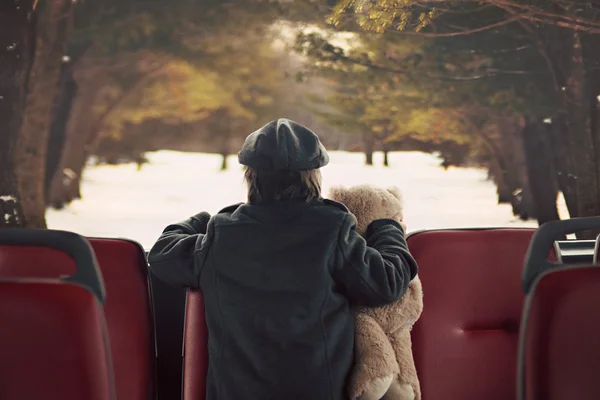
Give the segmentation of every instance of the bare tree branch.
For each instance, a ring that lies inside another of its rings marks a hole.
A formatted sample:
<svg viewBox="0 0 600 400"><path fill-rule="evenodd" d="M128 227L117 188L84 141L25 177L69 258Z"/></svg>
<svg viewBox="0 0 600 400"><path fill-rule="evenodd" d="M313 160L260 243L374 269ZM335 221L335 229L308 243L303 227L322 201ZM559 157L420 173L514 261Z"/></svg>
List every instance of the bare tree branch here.
<svg viewBox="0 0 600 400"><path fill-rule="evenodd" d="M417 36L434 38L463 36L481 32L492 29L512 23L520 19L527 18L529 17L529 14L525 14L521 15L516 15L505 20L500 21L492 24L481 27L454 32L442 33L411 32L407 31L396 31L402 34L413 36Z"/></svg>

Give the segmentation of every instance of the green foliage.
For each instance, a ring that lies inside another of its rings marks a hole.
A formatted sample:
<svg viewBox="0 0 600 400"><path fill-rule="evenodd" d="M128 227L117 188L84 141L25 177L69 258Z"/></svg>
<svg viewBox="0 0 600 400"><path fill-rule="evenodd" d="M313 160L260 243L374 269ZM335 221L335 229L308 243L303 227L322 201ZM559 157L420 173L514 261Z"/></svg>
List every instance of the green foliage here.
<svg viewBox="0 0 600 400"><path fill-rule="evenodd" d="M166 52L181 56L192 56L186 45L187 39L217 37L224 32L242 34L249 30L253 30L273 19L275 11L271 11L267 2L247 0L172 0L168 1L154 0L129 1L123 0L87 0L78 6L72 41L73 48L92 45L95 51L110 55L119 53L136 51L141 49Z"/></svg>
<svg viewBox="0 0 600 400"><path fill-rule="evenodd" d="M409 27L414 28L417 32L430 25L440 12L434 7L428 10L419 10L417 1L405 0L381 0L377 1L365 0L341 0L336 6L327 21L335 26L341 26L345 18L349 12L356 14L356 21L363 30L376 33L383 33L390 29L403 30Z"/></svg>
<svg viewBox="0 0 600 400"><path fill-rule="evenodd" d="M277 93L285 90L284 71L280 68L282 55L272 48L271 25L277 17L286 13L297 20L309 18L316 8L310 0L292 8L276 1L254 0L176 0L170 1L146 0L138 2L115 0L100 1L88 0L79 5L70 54L84 56L85 64L73 59L73 64L80 76L85 69L101 70L110 82L96 98L95 113L100 120L99 129L114 138L119 137L126 123L139 123L147 119L163 119L171 123L187 123L211 118L217 111L239 122L254 123L265 118L270 109L278 109ZM164 64L157 70L147 66L156 62ZM88 83L80 80L81 86Z"/></svg>
<svg viewBox="0 0 600 400"><path fill-rule="evenodd" d="M222 37L220 42L213 42L209 52L211 59L208 67L176 59L169 62L143 85L132 93L127 102L112 114L108 122L113 135L117 135L124 122L139 123L146 119L161 119L183 123L206 119L218 110L226 113L228 117L250 121L256 121L263 110L273 105L275 92L282 89L283 82L283 72L278 69L277 55L268 42L259 37L234 38ZM112 97L113 101L122 95L122 91ZM224 41L228 46L222 46Z"/></svg>
<svg viewBox="0 0 600 400"><path fill-rule="evenodd" d="M501 136L503 120L525 116L543 119L563 112L564 102L563 88L566 83L556 76L563 73L549 59L562 57L560 48L550 40L566 28L593 33L600 25L600 20L585 11L597 10L591 2L550 1L531 4L500 0L468 1L462 0L431 1L417 0L339 0L327 19L333 29L353 32L362 45L352 48L335 47L324 35L298 34L296 50L311 59L314 67L322 76L330 76L341 85L359 78L356 74L372 73L371 80L379 85L391 76L397 79L395 89L384 96L378 88L379 98L370 98L363 93L354 96L370 103L359 110L334 97L328 100L350 115L360 115L361 125L379 134L384 131L389 142L407 135L433 141L446 140L469 144L474 152L481 152L482 134L486 135L487 147ZM570 3L582 9L581 13L558 12Z"/></svg>
<svg viewBox="0 0 600 400"><path fill-rule="evenodd" d="M448 89L448 83L428 78L434 71L425 49L430 41L417 37L401 37L389 35L360 35L360 42L350 49L332 45L324 36L314 33L297 35L296 50L313 60L312 72L330 81L334 93L321 99L309 99L311 103L318 101L320 105L312 108L319 110L321 119L336 126L353 127L352 131L358 134L367 134L379 139L380 145L400 140L406 136L424 142L438 143L452 141L461 144L468 143L471 138L461 119L449 111L456 103L456 97L464 95L454 88Z"/></svg>

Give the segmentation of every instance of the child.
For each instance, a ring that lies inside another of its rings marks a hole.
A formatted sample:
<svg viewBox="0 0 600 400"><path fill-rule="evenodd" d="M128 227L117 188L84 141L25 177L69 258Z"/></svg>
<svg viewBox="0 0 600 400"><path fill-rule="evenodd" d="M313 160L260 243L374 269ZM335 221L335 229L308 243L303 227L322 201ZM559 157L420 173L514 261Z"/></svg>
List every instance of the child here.
<svg viewBox="0 0 600 400"><path fill-rule="evenodd" d="M280 119L270 123L248 136L239 154L239 162L246 166L245 180L248 186L248 203L228 207L212 217L204 213L167 227L149 254L150 268L156 276L171 284L202 290L205 299L206 319L209 332L209 368L207 380L207 400L296 400L341 400L347 398L345 381L353 362L354 322L350 305L379 306L394 302L406 292L409 283L417 273L417 265L408 250L400 220L377 220L369 226L366 241L355 232L356 220L342 204L321 198L321 168L329 162L326 150L312 131L290 120Z"/></svg>

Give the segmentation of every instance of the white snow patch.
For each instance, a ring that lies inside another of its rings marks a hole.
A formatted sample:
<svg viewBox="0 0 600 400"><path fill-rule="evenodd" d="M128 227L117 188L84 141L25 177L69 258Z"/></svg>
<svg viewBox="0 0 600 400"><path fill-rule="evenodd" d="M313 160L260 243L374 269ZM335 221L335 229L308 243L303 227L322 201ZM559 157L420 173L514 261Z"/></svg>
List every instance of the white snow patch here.
<svg viewBox="0 0 600 400"><path fill-rule="evenodd" d="M10 195L0 195L0 201L4 201L5 202L11 201L16 202L16 198L14 196Z"/></svg>
<svg viewBox="0 0 600 400"><path fill-rule="evenodd" d="M82 176L82 200L76 201L63 210L47 210L47 220L50 228L69 230L88 236L132 238L149 248L168 224L182 220L201 211L215 213L227 205L245 201L246 190L243 180L243 170L234 154L229 158L229 171L220 172L221 157L217 155L161 151L147 154L150 163L138 171L135 164L116 166L89 166ZM510 205L497 205L496 186L486 178L486 170L467 168L450 168L446 171L439 166L440 161L433 155L417 152L398 152L389 154L390 168L382 167L382 153L376 153L374 158L375 166L365 167L362 153L330 152L330 164L322 169L325 196L332 185L352 185L368 183L385 187L395 185L403 191L405 205L405 220L409 231L438 228L502 226L538 226L535 221L523 222L513 216ZM560 213L563 218L569 218L562 196L559 200Z"/></svg>

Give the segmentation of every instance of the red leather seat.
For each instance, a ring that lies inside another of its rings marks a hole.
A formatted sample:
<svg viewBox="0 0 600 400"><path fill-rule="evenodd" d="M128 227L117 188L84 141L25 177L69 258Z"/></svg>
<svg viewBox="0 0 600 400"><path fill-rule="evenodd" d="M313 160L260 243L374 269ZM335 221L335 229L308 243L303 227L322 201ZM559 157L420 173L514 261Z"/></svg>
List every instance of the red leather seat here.
<svg viewBox="0 0 600 400"><path fill-rule="evenodd" d="M424 400L510 400L516 397L516 374L518 333L524 296L521 289L521 272L525 255L534 229L475 229L469 230L428 231L410 235L408 239L409 248L420 266L419 274L424 290L424 310L412 333L413 351Z"/></svg>
<svg viewBox="0 0 600 400"><path fill-rule="evenodd" d="M188 295L187 301L185 325L184 350L184 371L183 386L184 384L183 397L184 400L204 400L206 395L206 378L208 367L208 351L207 347L208 337L208 332L205 319L203 297L201 291L190 291Z"/></svg>
<svg viewBox="0 0 600 400"><path fill-rule="evenodd" d="M89 238L103 275L107 294L104 310L106 318L114 367L116 388L119 399L136 400L147 400L155 397L155 360L154 327L148 280L147 266L143 249L137 243L123 240ZM39 247L20 246L16 247L0 245L0 277L32 277L55 278L64 274L72 274L76 268L73 260L66 254L57 250Z"/></svg>
<svg viewBox="0 0 600 400"><path fill-rule="evenodd" d="M148 270L144 250L138 243L124 240L93 238L89 239L98 260L104 278L107 296L104 308L107 323L115 375L115 381L118 398L129 400L146 400L155 398L156 387L156 376L154 326L151 299L148 280Z"/></svg>
<svg viewBox="0 0 600 400"><path fill-rule="evenodd" d="M100 304L91 292L76 284L57 281L24 280L0 281L0 382L0 398L10 400L14 399L77 400L116 400L104 319Z"/></svg>
<svg viewBox="0 0 600 400"><path fill-rule="evenodd" d="M523 329L521 339L520 369L519 373L520 385L520 400L596 400L600 398L600 268L596 267L571 267L550 272L541 277L533 287L527 299L523 316Z"/></svg>
<svg viewBox="0 0 600 400"><path fill-rule="evenodd" d="M523 299L520 283L521 268L534 229L500 229L492 230L429 231L411 235L408 240L410 249L420 266L420 275L424 288L424 313L413 329L413 351L425 400L506 400L515 398L516 388L515 380L516 372L518 332ZM184 400L205 399L205 379L208 365L207 336L203 299L200 292L190 292L187 301L184 365Z"/></svg>

